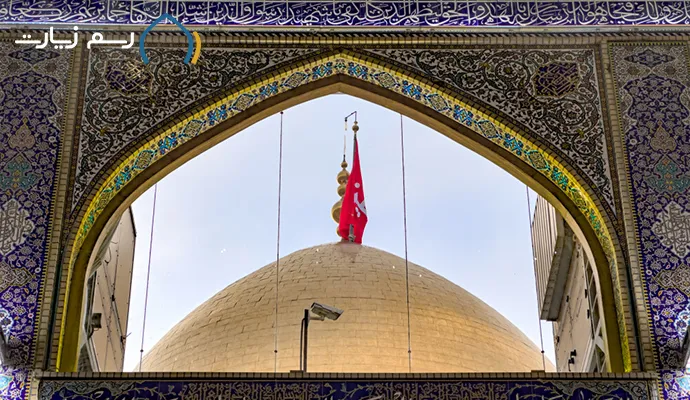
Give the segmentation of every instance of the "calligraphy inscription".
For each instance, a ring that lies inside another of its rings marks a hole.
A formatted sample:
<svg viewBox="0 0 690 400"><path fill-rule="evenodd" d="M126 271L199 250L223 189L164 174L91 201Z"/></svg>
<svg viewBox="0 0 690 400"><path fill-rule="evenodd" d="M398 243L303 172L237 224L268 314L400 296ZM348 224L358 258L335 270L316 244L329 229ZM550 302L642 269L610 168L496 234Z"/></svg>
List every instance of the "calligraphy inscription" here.
<svg viewBox="0 0 690 400"><path fill-rule="evenodd" d="M182 399L213 400L237 399L246 400L282 399L333 400L423 400L427 399L444 400L472 399L537 400L596 399L605 400L655 400L655 381L651 379L599 379L595 378L574 380L566 379L547 379L483 380L469 379L460 381L448 379L428 381L423 380L407 381L398 380L378 381L355 380L332 381L311 379L296 381L277 380L270 381L242 380L226 381L222 380L208 381L151 381L135 379L117 380L65 380L57 379L40 380L38 400L92 400L109 398L146 400L150 399L165 400Z"/></svg>
<svg viewBox="0 0 690 400"><path fill-rule="evenodd" d="M382 1L303 1L289 0L249 1L139 0L128 1L90 0L87 7L84 0L61 0L58 7L49 2L34 0L0 2L0 23L59 23L148 25L167 12L183 24L224 25L315 26L400 26L404 27L425 26L573 26L674 25L690 23L690 12L685 1L571 1L565 2L543 1L408 1L404 0Z"/></svg>

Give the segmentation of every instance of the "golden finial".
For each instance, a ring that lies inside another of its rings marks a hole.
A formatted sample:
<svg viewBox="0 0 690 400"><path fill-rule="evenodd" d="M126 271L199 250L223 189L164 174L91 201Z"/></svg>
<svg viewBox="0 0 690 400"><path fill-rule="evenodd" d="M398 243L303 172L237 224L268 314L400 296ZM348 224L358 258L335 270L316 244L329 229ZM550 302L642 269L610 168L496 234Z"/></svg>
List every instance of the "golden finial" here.
<svg viewBox="0 0 690 400"><path fill-rule="evenodd" d="M331 212L332 217L335 222L339 223L340 212L342 207L342 200L346 190L347 182L349 177L349 173L347 170L348 164L345 159L343 156L343 160L341 164L342 170L338 173L337 178L338 185L337 192L340 198L333 206Z"/></svg>

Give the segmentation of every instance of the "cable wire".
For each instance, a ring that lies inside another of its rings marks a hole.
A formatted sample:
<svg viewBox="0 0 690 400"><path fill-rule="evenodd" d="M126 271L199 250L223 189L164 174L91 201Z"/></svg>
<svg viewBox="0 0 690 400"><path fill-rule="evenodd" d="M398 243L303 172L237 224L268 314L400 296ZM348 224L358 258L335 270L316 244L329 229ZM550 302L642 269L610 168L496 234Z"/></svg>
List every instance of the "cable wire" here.
<svg viewBox="0 0 690 400"><path fill-rule="evenodd" d="M400 113L400 131L401 153L402 177L403 205L404 242L405 268L406 278L405 276L406 290L406 295L408 339L408 364L409 372L412 373L412 351L411 347L410 304L409 281L408 243L407 222L406 193L405 155L404 140L403 115Z"/></svg>
<svg viewBox="0 0 690 400"><path fill-rule="evenodd" d="M279 153L278 184L277 222L276 260L276 271L275 302L275 317L274 324L275 328L274 341L274 373L277 372L278 338L278 311L279 289L279 275L280 253L280 238L281 216L281 205L282 183L283 136L283 118L284 114L282 110L280 114Z"/></svg>
<svg viewBox="0 0 690 400"><path fill-rule="evenodd" d="M533 233L532 212L530 199L529 192L529 188L526 184L526 189L528 216L529 225L530 229L530 238L532 249L532 258L534 270L535 280L535 285L537 289L536 293L539 294L538 287L538 278L536 264L536 257L535 250ZM546 370L545 355L543 337L542 326L540 317L538 314L538 320L540 340L543 369L545 372ZM538 297L536 301L539 301Z"/></svg>
<svg viewBox="0 0 690 400"><path fill-rule="evenodd" d="M151 269L152 247L154 234L155 218L156 209L157 193L157 183L154 186L154 193L152 215L149 250L148 259L147 272L146 285L144 307L144 311L142 327L142 335L141 342L140 355L139 372L141 372L144 351L145 331L147 311L148 299L149 294L150 274Z"/></svg>

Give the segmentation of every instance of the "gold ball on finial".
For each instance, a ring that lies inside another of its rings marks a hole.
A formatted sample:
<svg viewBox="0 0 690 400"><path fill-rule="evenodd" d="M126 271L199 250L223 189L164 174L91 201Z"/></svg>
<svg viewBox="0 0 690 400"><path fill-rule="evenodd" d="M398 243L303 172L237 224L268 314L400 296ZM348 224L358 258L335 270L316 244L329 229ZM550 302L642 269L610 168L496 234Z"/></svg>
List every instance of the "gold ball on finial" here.
<svg viewBox="0 0 690 400"><path fill-rule="evenodd" d="M352 129L355 134L357 133L359 129L357 121L355 121L353 125Z"/></svg>
<svg viewBox="0 0 690 400"><path fill-rule="evenodd" d="M334 222L339 223L340 211L341 213L342 205L342 199L341 199L332 206L331 213L332 218Z"/></svg>

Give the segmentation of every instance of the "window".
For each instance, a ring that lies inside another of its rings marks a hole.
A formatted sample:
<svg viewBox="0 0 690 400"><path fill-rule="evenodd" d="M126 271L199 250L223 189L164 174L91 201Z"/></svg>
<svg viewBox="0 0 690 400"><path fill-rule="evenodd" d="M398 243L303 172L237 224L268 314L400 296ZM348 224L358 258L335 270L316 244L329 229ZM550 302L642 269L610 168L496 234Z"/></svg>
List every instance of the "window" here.
<svg viewBox="0 0 690 400"><path fill-rule="evenodd" d="M602 325L600 307L600 300L597 288L594 271L587 257L584 257L584 262L586 285L586 295L589 307L588 315L590 323L592 344L592 349L589 358L591 359L589 372L606 372L606 357L604 349L604 342L602 334Z"/></svg>
<svg viewBox="0 0 690 400"><path fill-rule="evenodd" d="M84 320L84 328L87 333L87 338L90 338L93 332L91 325L91 315L93 311L93 306L95 293L96 273L92 274L87 283L86 310Z"/></svg>
<svg viewBox="0 0 690 400"><path fill-rule="evenodd" d="M606 359L604 351L598 343L594 345L593 353L590 364L589 372L606 372Z"/></svg>

